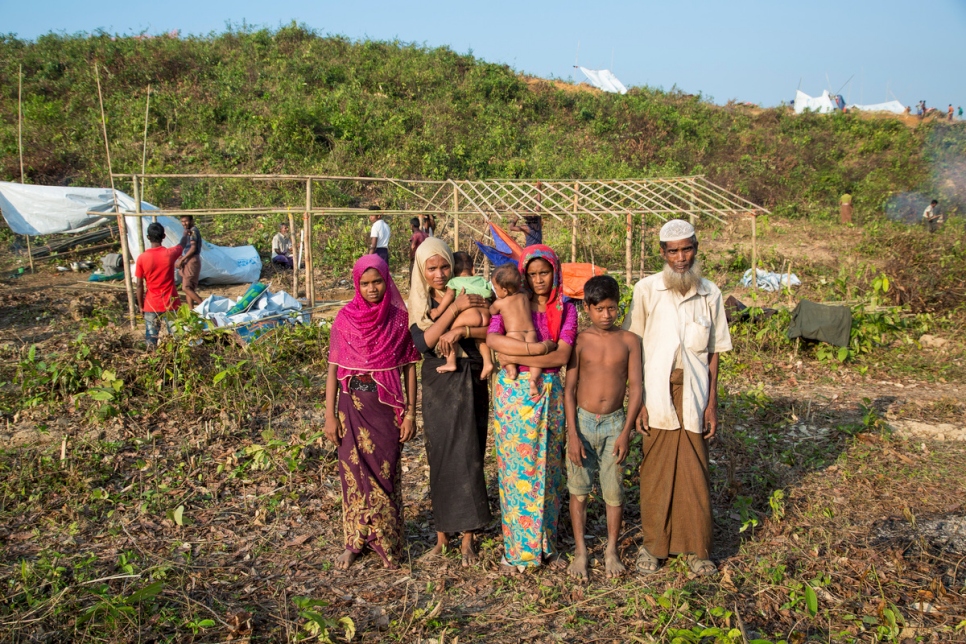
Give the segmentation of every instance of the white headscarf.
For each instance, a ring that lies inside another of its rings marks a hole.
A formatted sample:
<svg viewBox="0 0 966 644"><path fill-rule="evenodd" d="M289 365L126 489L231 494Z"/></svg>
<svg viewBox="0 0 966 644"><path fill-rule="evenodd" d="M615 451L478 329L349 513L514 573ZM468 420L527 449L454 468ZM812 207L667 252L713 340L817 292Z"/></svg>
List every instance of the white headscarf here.
<svg viewBox="0 0 966 644"><path fill-rule="evenodd" d="M414 266L412 271L408 307L410 328L413 324L424 331L433 325L433 321L429 316L431 305L432 288L425 276L425 264L432 257L439 256L448 262L451 268L454 263L452 252L446 243L439 238L429 237L418 246L416 251Z"/></svg>

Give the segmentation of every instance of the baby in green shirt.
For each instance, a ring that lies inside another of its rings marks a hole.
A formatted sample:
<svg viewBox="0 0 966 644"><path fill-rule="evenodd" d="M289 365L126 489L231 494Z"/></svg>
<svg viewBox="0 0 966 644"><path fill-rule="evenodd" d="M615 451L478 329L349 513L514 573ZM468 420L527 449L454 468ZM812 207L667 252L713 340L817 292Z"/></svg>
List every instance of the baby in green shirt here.
<svg viewBox="0 0 966 644"><path fill-rule="evenodd" d="M478 295L492 301L493 292L488 282L482 277L474 275L474 268L472 259L468 253L459 251L453 254L454 265L453 272L456 276L447 283L447 293L434 310L440 314L450 306L460 292ZM494 369L490 350L484 339L491 315L487 306L471 308L461 311L452 324L451 329L464 329L464 338L474 338L482 357L484 365L481 374L481 379L487 379ZM445 355L447 362L436 369L440 373L457 371L457 351L451 351Z"/></svg>

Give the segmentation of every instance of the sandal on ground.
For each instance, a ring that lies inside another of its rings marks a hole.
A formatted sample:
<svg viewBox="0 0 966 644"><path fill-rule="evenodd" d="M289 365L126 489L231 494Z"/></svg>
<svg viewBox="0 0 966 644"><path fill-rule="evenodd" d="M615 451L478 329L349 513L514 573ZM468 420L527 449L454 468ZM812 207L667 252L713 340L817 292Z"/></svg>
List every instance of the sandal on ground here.
<svg viewBox="0 0 966 644"><path fill-rule="evenodd" d="M699 576L705 576L713 574L717 572L717 568L713 562L707 559L700 559L694 554L689 554L687 557L687 564L692 574Z"/></svg>
<svg viewBox="0 0 966 644"><path fill-rule="evenodd" d="M646 574L654 573L659 569L660 565L659 559L651 554L644 545L641 545L636 560L636 567L639 572Z"/></svg>

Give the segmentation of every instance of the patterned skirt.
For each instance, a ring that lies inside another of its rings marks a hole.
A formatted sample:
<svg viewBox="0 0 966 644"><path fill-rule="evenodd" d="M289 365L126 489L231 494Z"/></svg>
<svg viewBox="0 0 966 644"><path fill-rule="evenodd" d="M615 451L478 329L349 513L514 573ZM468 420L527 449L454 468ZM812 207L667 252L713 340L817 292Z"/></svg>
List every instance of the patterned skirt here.
<svg viewBox="0 0 966 644"><path fill-rule="evenodd" d="M497 376L494 394L494 429L499 481L503 536L506 562L512 565L534 566L542 564L542 555L551 556L556 555L557 529L565 485L564 473L565 425L561 379L559 373L544 373L542 377L542 396L534 402L529 395L529 372L521 371L516 381L509 379L502 368Z"/></svg>
<svg viewBox="0 0 966 644"><path fill-rule="evenodd" d="M377 553L387 565L394 567L398 565L402 557L404 534L401 487L400 457L401 453L400 434L393 408L380 402L376 391L364 391L350 388L349 392L340 392L338 410L344 434L338 450L343 498L343 521L346 549L359 554L366 544Z"/></svg>

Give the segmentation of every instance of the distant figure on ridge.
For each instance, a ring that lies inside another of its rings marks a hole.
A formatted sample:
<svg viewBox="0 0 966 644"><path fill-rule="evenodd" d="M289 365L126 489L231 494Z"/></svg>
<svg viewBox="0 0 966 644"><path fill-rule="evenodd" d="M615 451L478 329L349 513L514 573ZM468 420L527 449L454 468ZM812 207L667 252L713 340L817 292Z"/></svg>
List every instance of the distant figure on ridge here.
<svg viewBox="0 0 966 644"><path fill-rule="evenodd" d="M844 225L852 223L853 206L852 205L852 198L851 194L847 193L840 198L840 223Z"/></svg>

